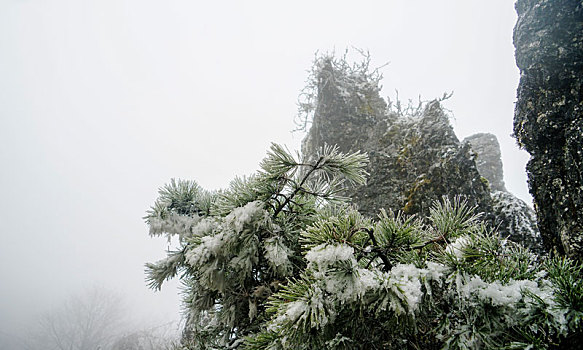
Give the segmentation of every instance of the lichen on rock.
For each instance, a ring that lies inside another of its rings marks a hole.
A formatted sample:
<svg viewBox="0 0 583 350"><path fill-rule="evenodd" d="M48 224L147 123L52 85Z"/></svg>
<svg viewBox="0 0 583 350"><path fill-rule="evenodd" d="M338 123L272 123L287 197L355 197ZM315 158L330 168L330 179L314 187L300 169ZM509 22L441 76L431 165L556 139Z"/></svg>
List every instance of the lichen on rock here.
<svg viewBox="0 0 583 350"><path fill-rule="evenodd" d="M518 20L514 30L514 43L516 50L516 61L521 73L514 119L514 133L518 142L532 156L527 166L530 191L533 196L540 231L547 250L583 259L583 56L583 2L576 0L518 0L516 4Z"/></svg>

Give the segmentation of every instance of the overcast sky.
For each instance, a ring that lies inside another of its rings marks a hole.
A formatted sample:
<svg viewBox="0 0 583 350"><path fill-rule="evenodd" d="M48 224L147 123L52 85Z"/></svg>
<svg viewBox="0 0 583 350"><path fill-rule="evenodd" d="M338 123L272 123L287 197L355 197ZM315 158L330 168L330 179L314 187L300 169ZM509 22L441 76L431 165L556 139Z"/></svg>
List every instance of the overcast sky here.
<svg viewBox="0 0 583 350"><path fill-rule="evenodd" d="M143 263L164 257L165 241L149 238L142 218L156 197L158 188L173 177L193 179L208 189L224 188L233 177L254 172L272 141L297 148L303 135L291 133L298 95L304 84L316 51L341 53L353 46L370 51L375 66L390 62L383 69L383 95L393 97L397 88L402 99L431 99L453 91L453 97L444 103L456 117L452 122L460 139L477 132L493 132L501 143L507 189L530 203L524 168L529 155L517 148L511 135L514 104L519 74L513 59L512 31L516 17L512 0L467 1L414 0L354 1L236 1L66 0L0 0L0 328L13 327L87 286L100 285L121 293L142 318L178 319L179 311L176 283L156 295L144 284Z"/></svg>

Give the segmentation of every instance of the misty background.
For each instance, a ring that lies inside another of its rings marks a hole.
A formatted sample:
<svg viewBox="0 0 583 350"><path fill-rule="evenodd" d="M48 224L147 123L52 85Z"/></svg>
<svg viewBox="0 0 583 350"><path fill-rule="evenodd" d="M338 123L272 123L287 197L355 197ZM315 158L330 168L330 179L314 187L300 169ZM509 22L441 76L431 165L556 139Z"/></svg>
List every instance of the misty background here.
<svg viewBox="0 0 583 350"><path fill-rule="evenodd" d="M510 134L519 73L515 64L512 31L516 18L512 0L473 1L461 0L420 1L255 1L19 0L0 0L0 339L30 332L40 315L51 310L72 295L97 286L116 292L125 300L128 315L145 327L180 320L178 283L170 281L160 293L149 290L144 281L144 263L161 259L168 244L163 238L149 238L143 216L157 196L157 189L172 178L193 179L207 189L225 188L234 176L254 173L272 141L298 150L304 133L293 133L297 97L304 85L316 51L342 54L347 47L354 61L362 59L352 47L370 51L373 66L383 66L383 96L394 98L396 88L401 100L433 99L454 91L444 106L453 112L452 122L459 139L481 131L496 134L501 145L507 189L530 204L524 168L529 155L519 150Z"/></svg>

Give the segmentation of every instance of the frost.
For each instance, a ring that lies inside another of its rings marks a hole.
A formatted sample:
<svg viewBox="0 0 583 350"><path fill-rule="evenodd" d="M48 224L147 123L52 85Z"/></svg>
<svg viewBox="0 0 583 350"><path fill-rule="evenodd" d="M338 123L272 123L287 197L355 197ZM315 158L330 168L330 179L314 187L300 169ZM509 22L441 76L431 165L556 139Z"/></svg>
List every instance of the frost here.
<svg viewBox="0 0 583 350"><path fill-rule="evenodd" d="M245 225L250 224L254 222L260 222L264 220L268 217L268 213L263 209L263 203L260 201L254 201L246 204L245 206L236 208L225 218L225 223L231 224L236 232L242 232Z"/></svg>
<svg viewBox="0 0 583 350"><path fill-rule="evenodd" d="M160 235L166 233L170 235L174 235L176 234L182 236L191 234L191 228L200 221L200 217L198 215L192 216L180 215L172 212L172 213L167 214L165 218L154 217L148 218L149 230L150 235Z"/></svg>
<svg viewBox="0 0 583 350"><path fill-rule="evenodd" d="M290 261L288 257L290 253L291 255L291 250L282 243L279 239L273 237L266 240L264 246L265 252L265 256L271 266L273 270L278 272L284 276L290 274L292 270L292 266Z"/></svg>
<svg viewBox="0 0 583 350"><path fill-rule="evenodd" d="M354 251L352 247L343 244L335 245L321 244L311 249L306 255L306 258L310 264L316 264L320 270L324 270L330 265L338 261L350 261L356 263L354 255Z"/></svg>
<svg viewBox="0 0 583 350"><path fill-rule="evenodd" d="M465 248L470 242L469 238L462 236L463 237L458 237L455 241L455 242L449 244L446 249L446 252L454 256L459 259L463 257L463 251Z"/></svg>
<svg viewBox="0 0 583 350"><path fill-rule="evenodd" d="M218 234L209 236L205 236L201 238L201 243L193 249L188 250L185 254L185 258L190 265L194 267L199 266L207 262L211 256L216 256L220 251L223 246L226 242L225 235L223 232Z"/></svg>

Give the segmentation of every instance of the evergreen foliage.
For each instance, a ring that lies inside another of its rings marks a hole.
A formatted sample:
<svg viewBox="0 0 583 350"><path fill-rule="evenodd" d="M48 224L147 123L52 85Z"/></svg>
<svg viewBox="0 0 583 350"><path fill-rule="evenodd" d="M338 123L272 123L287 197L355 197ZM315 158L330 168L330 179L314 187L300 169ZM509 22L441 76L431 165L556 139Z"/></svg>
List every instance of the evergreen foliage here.
<svg viewBox="0 0 583 350"><path fill-rule="evenodd" d="M435 202L427 219L382 210L376 219L365 218L338 193L347 185L365 183L367 156L359 153L343 154L334 147L324 147L312 158L293 155L283 147L274 144L261 164L261 170L253 176L235 179L227 190L211 193L190 181L173 181L160 190L160 196L145 218L150 227L150 234L176 237L180 247L161 261L147 265L147 278L152 288L159 289L165 280L179 275L184 287L184 303L188 316L181 349L553 349L572 344L583 335L583 266L568 259L552 259L542 262L530 251L499 236L480 221L480 217L460 196Z"/></svg>

